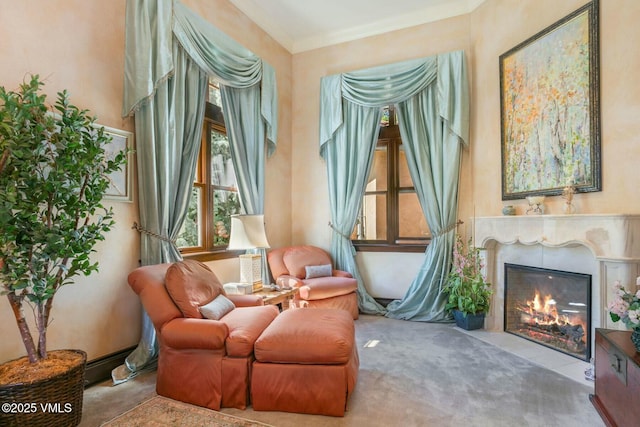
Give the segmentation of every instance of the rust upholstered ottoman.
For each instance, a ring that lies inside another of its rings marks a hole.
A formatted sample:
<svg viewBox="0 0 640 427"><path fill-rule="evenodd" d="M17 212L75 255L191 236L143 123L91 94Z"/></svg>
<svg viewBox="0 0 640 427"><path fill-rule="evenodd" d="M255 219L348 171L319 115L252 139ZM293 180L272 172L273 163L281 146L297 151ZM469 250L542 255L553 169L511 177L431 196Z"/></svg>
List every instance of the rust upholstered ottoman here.
<svg viewBox="0 0 640 427"><path fill-rule="evenodd" d="M359 362L355 336L354 320L348 311L337 309L289 309L280 314L263 332L254 345L255 360L252 373L251 394L253 409L259 411L278 411L339 416L344 416L348 399L354 389L357 379Z"/></svg>

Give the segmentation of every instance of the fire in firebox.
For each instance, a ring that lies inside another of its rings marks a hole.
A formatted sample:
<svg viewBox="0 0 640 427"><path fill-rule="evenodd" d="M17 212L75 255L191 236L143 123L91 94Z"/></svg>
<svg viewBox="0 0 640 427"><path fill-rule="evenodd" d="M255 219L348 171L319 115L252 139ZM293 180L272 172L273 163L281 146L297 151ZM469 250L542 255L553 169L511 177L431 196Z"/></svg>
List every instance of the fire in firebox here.
<svg viewBox="0 0 640 427"><path fill-rule="evenodd" d="M582 274L509 264L505 264L505 331L579 358L588 361L590 356L590 298L591 276Z"/></svg>
<svg viewBox="0 0 640 427"><path fill-rule="evenodd" d="M537 289L533 298L517 305L517 310L520 315L520 332L530 336L532 339L556 346L561 346L574 353L583 353L586 345L585 325L581 318L579 310L568 308L559 308L556 300L549 295L542 297ZM586 304L569 302L568 306L584 306Z"/></svg>

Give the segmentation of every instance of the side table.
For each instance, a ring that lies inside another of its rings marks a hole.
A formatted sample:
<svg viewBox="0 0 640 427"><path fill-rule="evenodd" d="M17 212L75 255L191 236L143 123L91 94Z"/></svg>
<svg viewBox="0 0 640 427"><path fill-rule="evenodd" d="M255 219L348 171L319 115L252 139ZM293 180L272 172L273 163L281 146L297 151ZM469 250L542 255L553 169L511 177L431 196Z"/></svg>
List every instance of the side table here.
<svg viewBox="0 0 640 427"><path fill-rule="evenodd" d="M298 288L294 288L286 290L271 290L264 288L260 291L254 292L253 295L258 295L262 297L265 305L278 305L281 311L288 309L291 301L298 291Z"/></svg>

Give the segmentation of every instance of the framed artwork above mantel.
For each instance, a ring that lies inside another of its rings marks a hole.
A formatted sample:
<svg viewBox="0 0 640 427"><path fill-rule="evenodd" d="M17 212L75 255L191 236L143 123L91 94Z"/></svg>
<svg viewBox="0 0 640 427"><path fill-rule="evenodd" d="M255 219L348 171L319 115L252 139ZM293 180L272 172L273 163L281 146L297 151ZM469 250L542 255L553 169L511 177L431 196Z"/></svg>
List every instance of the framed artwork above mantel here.
<svg viewBox="0 0 640 427"><path fill-rule="evenodd" d="M560 195L565 187L570 186L578 193L601 191L601 152L599 72L598 0L594 0L499 56L501 99L502 200L521 199L534 195Z"/></svg>

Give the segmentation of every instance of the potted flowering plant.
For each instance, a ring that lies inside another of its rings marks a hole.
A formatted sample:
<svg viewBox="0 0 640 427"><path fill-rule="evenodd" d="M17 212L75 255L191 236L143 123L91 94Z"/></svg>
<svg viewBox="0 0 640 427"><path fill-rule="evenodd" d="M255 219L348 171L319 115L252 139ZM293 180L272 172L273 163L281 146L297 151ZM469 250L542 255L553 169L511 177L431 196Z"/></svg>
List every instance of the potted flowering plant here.
<svg viewBox="0 0 640 427"><path fill-rule="evenodd" d="M614 288L614 299L608 303L608 308L611 319L615 322L621 321L630 329L632 329L631 339L638 351L640 351L640 290L634 293L627 292L621 285L620 281L616 281L613 286Z"/></svg>
<svg viewBox="0 0 640 427"><path fill-rule="evenodd" d="M480 256L480 249L473 246L470 238L466 246L458 234L453 250L452 269L447 278L443 290L449 295L445 308L453 313L457 326L468 330L481 328L484 324L484 318L490 307L490 298L492 294L491 284L487 282L482 274L483 262Z"/></svg>

